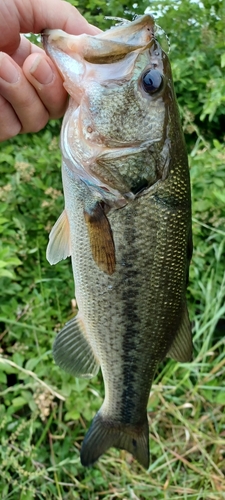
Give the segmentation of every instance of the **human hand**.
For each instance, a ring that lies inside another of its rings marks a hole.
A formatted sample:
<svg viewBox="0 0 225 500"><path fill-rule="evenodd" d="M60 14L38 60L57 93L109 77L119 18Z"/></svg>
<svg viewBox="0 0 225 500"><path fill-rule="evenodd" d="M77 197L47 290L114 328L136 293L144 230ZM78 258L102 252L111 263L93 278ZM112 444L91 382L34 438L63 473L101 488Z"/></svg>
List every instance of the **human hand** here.
<svg viewBox="0 0 225 500"><path fill-rule="evenodd" d="M63 86L62 80L54 64L41 48L33 44L25 37L19 34L28 32L39 33L45 28L52 29L58 28L76 35L83 33L94 35L100 31L85 20L77 10L68 3L62 0L8 0L0 4L0 52L0 90L0 142L21 133L36 132L43 128L50 118L58 118L63 115L67 104L67 94Z"/></svg>

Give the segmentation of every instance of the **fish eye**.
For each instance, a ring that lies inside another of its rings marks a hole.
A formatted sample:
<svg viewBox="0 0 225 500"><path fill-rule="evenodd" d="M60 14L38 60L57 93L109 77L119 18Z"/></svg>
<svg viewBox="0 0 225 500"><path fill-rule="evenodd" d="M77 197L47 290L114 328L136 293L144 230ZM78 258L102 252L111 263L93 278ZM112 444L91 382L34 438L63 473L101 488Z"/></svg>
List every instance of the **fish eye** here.
<svg viewBox="0 0 225 500"><path fill-rule="evenodd" d="M150 94L154 94L156 92L161 88L163 81L163 77L161 73L158 70L154 69L150 69L142 75L142 84L144 89L146 93Z"/></svg>

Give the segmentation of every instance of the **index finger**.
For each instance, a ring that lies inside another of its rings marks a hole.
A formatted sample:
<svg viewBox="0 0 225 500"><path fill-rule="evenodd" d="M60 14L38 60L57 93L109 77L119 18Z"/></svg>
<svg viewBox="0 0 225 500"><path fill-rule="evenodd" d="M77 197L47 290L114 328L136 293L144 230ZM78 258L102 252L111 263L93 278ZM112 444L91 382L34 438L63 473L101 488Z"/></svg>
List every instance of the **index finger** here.
<svg viewBox="0 0 225 500"><path fill-rule="evenodd" d="M61 29L69 33L78 35L82 33L86 33L94 35L101 31L89 24L76 8L66 1L60 0L30 0L8 0L1 5L0 28L0 49L5 52L11 55L15 52L20 43L20 33L28 33L26 32L40 33L44 28L53 29Z"/></svg>

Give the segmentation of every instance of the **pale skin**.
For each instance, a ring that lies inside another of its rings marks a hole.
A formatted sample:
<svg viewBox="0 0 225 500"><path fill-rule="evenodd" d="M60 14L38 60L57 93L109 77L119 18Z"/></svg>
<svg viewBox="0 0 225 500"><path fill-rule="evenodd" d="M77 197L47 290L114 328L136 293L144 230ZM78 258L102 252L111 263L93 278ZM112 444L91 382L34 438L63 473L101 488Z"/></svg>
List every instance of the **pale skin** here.
<svg viewBox="0 0 225 500"><path fill-rule="evenodd" d="M6 140L21 133L36 132L42 129L50 118L60 118L65 111L67 103L67 94L63 86L62 80L54 64L41 48L33 44L20 33L40 33L44 28L53 29L58 28L76 35L83 33L95 35L101 31L89 24L79 12L68 3L62 0L8 0L1 2L0 10L0 141Z"/></svg>

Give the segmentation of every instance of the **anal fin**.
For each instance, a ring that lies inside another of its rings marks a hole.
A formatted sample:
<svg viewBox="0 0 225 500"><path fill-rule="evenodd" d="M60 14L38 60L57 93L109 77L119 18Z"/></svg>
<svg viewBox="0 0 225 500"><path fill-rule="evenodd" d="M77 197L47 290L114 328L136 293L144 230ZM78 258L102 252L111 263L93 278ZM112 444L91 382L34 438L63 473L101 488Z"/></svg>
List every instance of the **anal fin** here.
<svg viewBox="0 0 225 500"><path fill-rule="evenodd" d="M186 302L183 309L183 313L181 323L175 338L167 354L167 357L170 357L175 360L181 362L190 362L192 359L192 352L193 348L192 339L191 325L188 312Z"/></svg>
<svg viewBox="0 0 225 500"><path fill-rule="evenodd" d="M87 207L84 211L84 215L85 221L87 225L90 242L93 258L96 263L101 270L106 273L110 275L114 274L116 262L115 257L115 250L112 232L108 219L104 212L103 208L99 202L97 202L90 207Z"/></svg>
<svg viewBox="0 0 225 500"><path fill-rule="evenodd" d="M92 348L85 335L85 328L82 321L79 317L79 312L78 315L68 322L64 327L57 335L53 347L53 354L56 364L60 366L63 369L76 377L86 378L90 378L96 375L99 368L99 364L95 356Z"/></svg>

